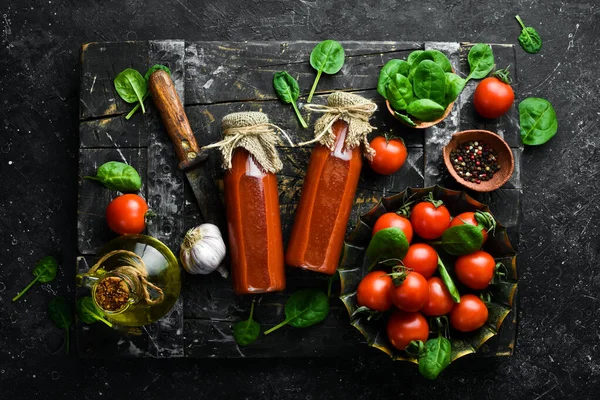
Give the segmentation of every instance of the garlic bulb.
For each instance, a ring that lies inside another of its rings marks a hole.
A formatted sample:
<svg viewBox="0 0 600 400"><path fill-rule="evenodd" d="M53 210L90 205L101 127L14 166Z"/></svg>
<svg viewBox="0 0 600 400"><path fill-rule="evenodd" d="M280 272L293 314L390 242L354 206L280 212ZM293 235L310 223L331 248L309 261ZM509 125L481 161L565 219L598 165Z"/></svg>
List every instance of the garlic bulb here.
<svg viewBox="0 0 600 400"><path fill-rule="evenodd" d="M209 223L205 223L189 230L186 234L180 250L180 256L181 262L185 270L192 274L208 274L216 270L221 264L225 257L226 251L226 247L218 227ZM222 268L218 271L226 278L228 274L226 269Z"/></svg>

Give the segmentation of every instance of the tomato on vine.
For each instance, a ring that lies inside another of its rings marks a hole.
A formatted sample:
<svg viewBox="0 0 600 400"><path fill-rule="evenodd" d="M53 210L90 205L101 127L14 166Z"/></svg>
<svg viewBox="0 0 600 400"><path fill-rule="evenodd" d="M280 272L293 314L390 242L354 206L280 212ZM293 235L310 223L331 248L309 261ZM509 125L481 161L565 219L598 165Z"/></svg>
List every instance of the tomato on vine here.
<svg viewBox="0 0 600 400"><path fill-rule="evenodd" d="M464 224L469 224L475 226L482 226L483 243L487 242L488 236L488 232L493 232L496 226L496 222L493 216L488 212L477 211L475 212L464 212L453 218L450 227L456 226Z"/></svg>
<svg viewBox="0 0 600 400"><path fill-rule="evenodd" d="M357 291L357 302L359 306L368 308L374 311L386 311L391 308L392 303L390 291L393 285L391 277L384 271L373 271L364 276L358 286Z"/></svg>
<svg viewBox="0 0 600 400"><path fill-rule="evenodd" d="M146 225L145 219L149 209L145 200L140 196L136 194L125 194L115 198L108 206L106 210L106 216L107 222L111 230L121 235L128 234L139 234L145 229Z"/></svg>
<svg viewBox="0 0 600 400"><path fill-rule="evenodd" d="M416 272L409 272L397 286L395 281L391 288L391 300L395 307L401 310L409 312L413 312L421 310L429 300L429 288L427 280L420 274Z"/></svg>
<svg viewBox="0 0 600 400"><path fill-rule="evenodd" d="M421 237L428 240L436 239L442 236L443 232L450 226L451 218L450 213L442 201L433 199L432 194L428 199L415 205L411 212L410 219L414 232Z"/></svg>
<svg viewBox="0 0 600 400"><path fill-rule="evenodd" d="M496 71L493 76L483 79L478 85L474 93L474 106L477 112L482 116L486 118L497 118L503 115L512 107L514 100L514 92L511 86L511 80L508 69Z"/></svg>
<svg viewBox="0 0 600 400"><path fill-rule="evenodd" d="M429 335L429 326L427 321L421 313L417 312L413 312L395 311L390 317L387 324L387 332L388 338L394 347L400 350L405 350L412 340L426 342Z"/></svg>
<svg viewBox="0 0 600 400"><path fill-rule="evenodd" d="M471 289L482 290L488 287L494 276L496 268L496 263L493 257L485 251L480 250L473 253L458 257L455 263L455 273L458 280Z"/></svg>
<svg viewBox="0 0 600 400"><path fill-rule="evenodd" d="M394 212L390 212L384 214L377 219L373 228L372 235L374 235L379 231L386 228L395 227L401 229L404 233L409 244L412 240L413 236L413 230L410 220Z"/></svg>
<svg viewBox="0 0 600 400"><path fill-rule="evenodd" d="M454 307L450 313L450 324L455 329L462 332L470 332L478 329L484 325L488 318L488 309L484 302L477 296L470 294L466 294L461 297L460 302Z"/></svg>
<svg viewBox="0 0 600 400"><path fill-rule="evenodd" d="M428 279L429 293L428 301L421 311L428 316L441 316L447 314L451 311L455 304L448 289L440 277L433 277Z"/></svg>
<svg viewBox="0 0 600 400"><path fill-rule="evenodd" d="M371 168L377 173L383 175L389 175L399 170L405 162L407 157L407 149L402 139L393 138L389 139L383 136L377 136L369 144L372 149L375 150L375 154L370 163Z"/></svg>
<svg viewBox="0 0 600 400"><path fill-rule="evenodd" d="M431 246L425 243L416 243L409 246L407 254L402 261L405 267L410 269L420 274L427 279L431 277L435 272L438 266L438 255L435 249Z"/></svg>

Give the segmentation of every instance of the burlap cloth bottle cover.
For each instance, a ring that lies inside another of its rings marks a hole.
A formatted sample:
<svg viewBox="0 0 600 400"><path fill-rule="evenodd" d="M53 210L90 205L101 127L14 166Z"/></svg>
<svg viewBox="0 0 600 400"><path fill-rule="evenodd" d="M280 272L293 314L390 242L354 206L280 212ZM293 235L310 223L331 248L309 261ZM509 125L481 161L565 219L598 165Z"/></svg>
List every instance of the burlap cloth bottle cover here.
<svg viewBox="0 0 600 400"><path fill-rule="evenodd" d="M370 160L374 157L375 152L370 146L367 138L368 134L376 128L369 124L369 119L377 109L377 105L371 101L363 97L351 93L341 92L334 92L328 96L328 106L321 105L307 104L302 109L325 114L317 120L314 128L315 136L312 140L298 144L300 146L318 142L333 151L336 137L332 129L333 124L338 120L342 120L348 123L348 132L345 139L344 150L352 150L362 144L365 157Z"/></svg>
<svg viewBox="0 0 600 400"><path fill-rule="evenodd" d="M222 155L223 167L227 170L232 169L232 157L235 149L242 148L248 151L257 163L268 173L275 173L281 170L283 166L276 149L276 144L278 139L277 130L281 131L293 148L294 144L283 130L277 126L270 123L266 114L259 112L239 112L226 115L222 120L223 140L204 147L204 149L214 148L218 148Z"/></svg>

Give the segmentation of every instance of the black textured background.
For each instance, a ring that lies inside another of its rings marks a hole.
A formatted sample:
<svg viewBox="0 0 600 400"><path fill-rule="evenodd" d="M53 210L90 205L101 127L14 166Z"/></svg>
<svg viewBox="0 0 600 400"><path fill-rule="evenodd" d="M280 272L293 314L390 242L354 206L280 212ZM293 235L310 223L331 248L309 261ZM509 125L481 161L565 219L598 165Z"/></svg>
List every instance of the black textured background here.
<svg viewBox="0 0 600 400"><path fill-rule="evenodd" d="M13 398L243 398L316 399L327 398L396 398L403 395L419 398L550 399L595 398L600 387L599 266L600 241L597 225L599 218L599 88L597 53L600 49L600 10L595 1L521 0L356 1L318 0L307 1L84 0L1 0L0 9L0 398ZM85 42L160 39L211 40L425 40L516 43L520 30L513 17L517 13L541 34L545 42L540 54L517 53L520 82L515 89L522 96L545 97L553 103L559 119L559 133L548 145L525 149L523 164L523 233L519 257L521 306L518 342L514 357L498 359L460 359L435 382L422 380L413 365L392 362L374 349L371 357L303 360L81 360L58 351L60 336L45 315L46 305L54 293L72 295L76 235L77 119L80 45ZM33 289L20 303L10 303L12 296L30 280L33 263L46 254L55 254L63 263L56 282Z"/></svg>

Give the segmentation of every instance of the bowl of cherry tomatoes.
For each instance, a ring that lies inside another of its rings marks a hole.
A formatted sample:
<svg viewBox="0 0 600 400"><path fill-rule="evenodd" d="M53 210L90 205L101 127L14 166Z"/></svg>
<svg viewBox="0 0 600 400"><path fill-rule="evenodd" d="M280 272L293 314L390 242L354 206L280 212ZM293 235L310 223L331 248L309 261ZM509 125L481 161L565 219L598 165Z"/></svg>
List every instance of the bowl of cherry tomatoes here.
<svg viewBox="0 0 600 400"><path fill-rule="evenodd" d="M378 205L360 217L359 223L346 240L342 259L338 269L341 283L341 299L347 308L351 323L365 337L367 344L384 352L394 359L417 363L422 374L433 380L449 363L465 355L481 351L485 342L497 335L503 323L513 308L517 291L516 253L503 226L495 220L488 207L462 192L436 186L427 188L410 188L394 196L382 198Z"/></svg>

